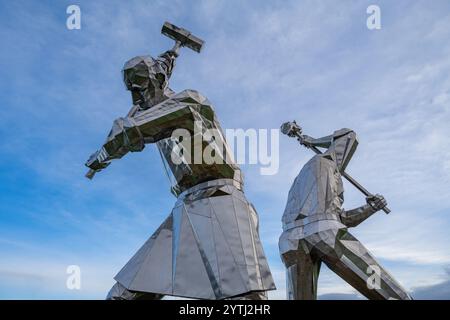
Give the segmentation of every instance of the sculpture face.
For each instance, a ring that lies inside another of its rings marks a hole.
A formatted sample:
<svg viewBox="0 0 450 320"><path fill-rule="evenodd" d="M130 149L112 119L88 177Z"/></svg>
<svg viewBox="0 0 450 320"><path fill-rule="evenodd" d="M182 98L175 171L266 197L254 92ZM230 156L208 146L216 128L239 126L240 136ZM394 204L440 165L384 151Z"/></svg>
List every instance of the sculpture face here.
<svg viewBox="0 0 450 320"><path fill-rule="evenodd" d="M355 132L347 129L337 130L334 134L332 145L326 153L334 152L335 159L337 166L341 172L344 171L352 157L358 145L358 141Z"/></svg>
<svg viewBox="0 0 450 320"><path fill-rule="evenodd" d="M146 109L164 100L164 92L168 85L168 80L169 76L166 74L166 70L160 61L156 60L149 56L138 56L128 61L123 68L123 76L124 82L128 90L130 90L132 94L133 104L142 106L141 108Z"/></svg>

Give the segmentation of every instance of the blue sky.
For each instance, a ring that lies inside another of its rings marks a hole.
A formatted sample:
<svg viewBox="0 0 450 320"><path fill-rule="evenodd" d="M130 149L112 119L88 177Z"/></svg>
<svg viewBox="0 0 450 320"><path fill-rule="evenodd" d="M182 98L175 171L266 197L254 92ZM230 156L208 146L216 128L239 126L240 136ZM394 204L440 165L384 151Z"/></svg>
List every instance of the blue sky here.
<svg viewBox="0 0 450 320"><path fill-rule="evenodd" d="M450 298L450 216L450 41L450 3L446 1L79 1L2 1L0 5L0 136L0 298L103 299L113 282L113 277L167 216L175 199L169 192L170 185L155 147L150 145L141 153L134 153L113 164L90 181L84 177L86 158L101 145L114 119L125 114L130 108L131 99L122 82L120 71L125 61L134 56L144 54L156 55L172 46L171 41L160 34L161 24L167 20L191 30L207 42L201 54L183 50L171 80L171 86L176 92L188 88L199 90L213 103L223 128L278 128L283 121L296 119L310 136L320 136L342 127L350 127L359 134L360 146L347 170L371 190L384 194L393 212L389 215L378 213L352 231L408 290L422 298ZM281 217L291 182L311 154L286 137L280 137L280 170L275 176L261 176L257 165L244 166L246 193L260 214L260 233L278 289L270 298L284 298L284 268L279 258L277 243L281 230ZM359 298L353 289L324 267L319 280L319 293L322 297ZM66 285L66 267L73 264L81 266L82 290L67 290ZM66 7L76 3L81 7L82 29L66 30ZM381 30L371 31L366 28L366 7L375 3L381 7ZM365 199L346 184L346 209L362 204Z"/></svg>

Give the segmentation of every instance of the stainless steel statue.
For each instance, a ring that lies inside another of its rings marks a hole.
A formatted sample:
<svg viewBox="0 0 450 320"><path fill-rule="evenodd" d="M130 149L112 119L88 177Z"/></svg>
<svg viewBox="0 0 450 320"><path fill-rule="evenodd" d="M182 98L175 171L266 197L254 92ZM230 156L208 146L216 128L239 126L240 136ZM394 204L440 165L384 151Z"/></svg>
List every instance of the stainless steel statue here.
<svg viewBox="0 0 450 320"><path fill-rule="evenodd" d="M176 94L167 86L180 47L184 46L199 52L204 42L183 29L165 22L162 33L176 40L175 47L155 59L149 56L138 56L127 62L123 70L124 82L132 94L133 106L127 116L116 120L102 148L91 156L86 165L91 169L87 175L91 179L95 173L107 167L113 159L118 159L130 152L142 151L146 143L156 143L173 183L172 191L178 198L169 216L115 277L116 283L108 294L108 299L159 299L166 295L203 299L223 299L230 298L253 299L265 299L267 290L275 289L273 281L258 234L258 216L252 204L248 202L243 192L243 179L239 167L234 163L212 106L204 96L193 90L185 90ZM200 144L200 150L214 150L215 162L193 161L197 155L185 148L187 141L192 146ZM184 141L172 135L176 129L183 129L190 134ZM211 130L217 133L211 137Z"/></svg>
<svg viewBox="0 0 450 320"><path fill-rule="evenodd" d="M316 139L302 134L301 129L295 122L289 122L282 125L281 132L298 139L301 144L316 151L316 155L306 163L295 180L289 192L287 203L283 216L283 232L279 241L280 254L287 269L287 299L317 299L317 285L321 263L324 262L328 267L362 294L369 299L412 299L393 277L380 265L362 244L348 232L348 228L356 226L379 210L384 210L388 213L386 200L380 195L372 195L347 174L344 171L354 153L358 143L355 132L349 129L337 130L331 135ZM345 210L341 207L344 201L342 175L366 195L367 204L351 210ZM322 154L316 147L327 148Z"/></svg>

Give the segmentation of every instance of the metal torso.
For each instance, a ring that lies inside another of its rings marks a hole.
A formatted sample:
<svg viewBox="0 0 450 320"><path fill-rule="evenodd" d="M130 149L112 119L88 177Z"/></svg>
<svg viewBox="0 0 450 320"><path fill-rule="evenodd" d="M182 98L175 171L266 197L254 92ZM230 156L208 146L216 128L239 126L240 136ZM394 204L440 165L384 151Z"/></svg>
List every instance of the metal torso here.
<svg viewBox="0 0 450 320"><path fill-rule="evenodd" d="M183 118L184 123L180 123L180 128L186 128L189 132L190 136L189 141L180 142L177 136L167 138L158 141L157 145L167 173L172 184L172 192L176 195L200 183L217 179L234 179L237 183L242 184L242 180L240 168L233 161L232 155L222 130L216 117L212 107L207 99L194 90L185 90L181 92L173 95L168 99L156 106L166 105L171 109L178 108L181 110L189 110L188 123L186 123L186 117ZM214 158L212 163L199 156L203 154L207 147L214 150ZM171 120L172 114L167 116L162 112L161 117L162 121L177 121L176 117ZM179 151L184 148L181 154Z"/></svg>
<svg viewBox="0 0 450 320"><path fill-rule="evenodd" d="M342 179L336 164L332 159L329 154L317 155L307 162L296 178L289 192L287 204L282 219L284 231L297 227L305 229L310 229L310 233L314 233L314 230L322 226L321 221L327 221L326 226L333 227L344 227L340 221L339 213L342 211L343 197L343 186Z"/></svg>

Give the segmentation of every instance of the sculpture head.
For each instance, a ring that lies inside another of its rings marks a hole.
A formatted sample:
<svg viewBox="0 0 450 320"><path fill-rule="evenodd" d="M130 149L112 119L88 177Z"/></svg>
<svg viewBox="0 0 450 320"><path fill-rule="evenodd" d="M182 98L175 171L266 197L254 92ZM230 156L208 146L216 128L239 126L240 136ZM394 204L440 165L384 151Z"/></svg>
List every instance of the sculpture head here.
<svg viewBox="0 0 450 320"><path fill-rule="evenodd" d="M353 130L347 128L338 130L333 133L333 141L327 153L334 153L334 159L340 171L343 172L351 159L358 145L356 134Z"/></svg>
<svg viewBox="0 0 450 320"><path fill-rule="evenodd" d="M127 89L131 91L133 104L138 105L143 109L146 109L159 103L167 97L165 94L168 87L168 83L174 64L174 58L163 53L158 59L155 59L150 56L138 56L126 62L123 69L123 79Z"/></svg>

